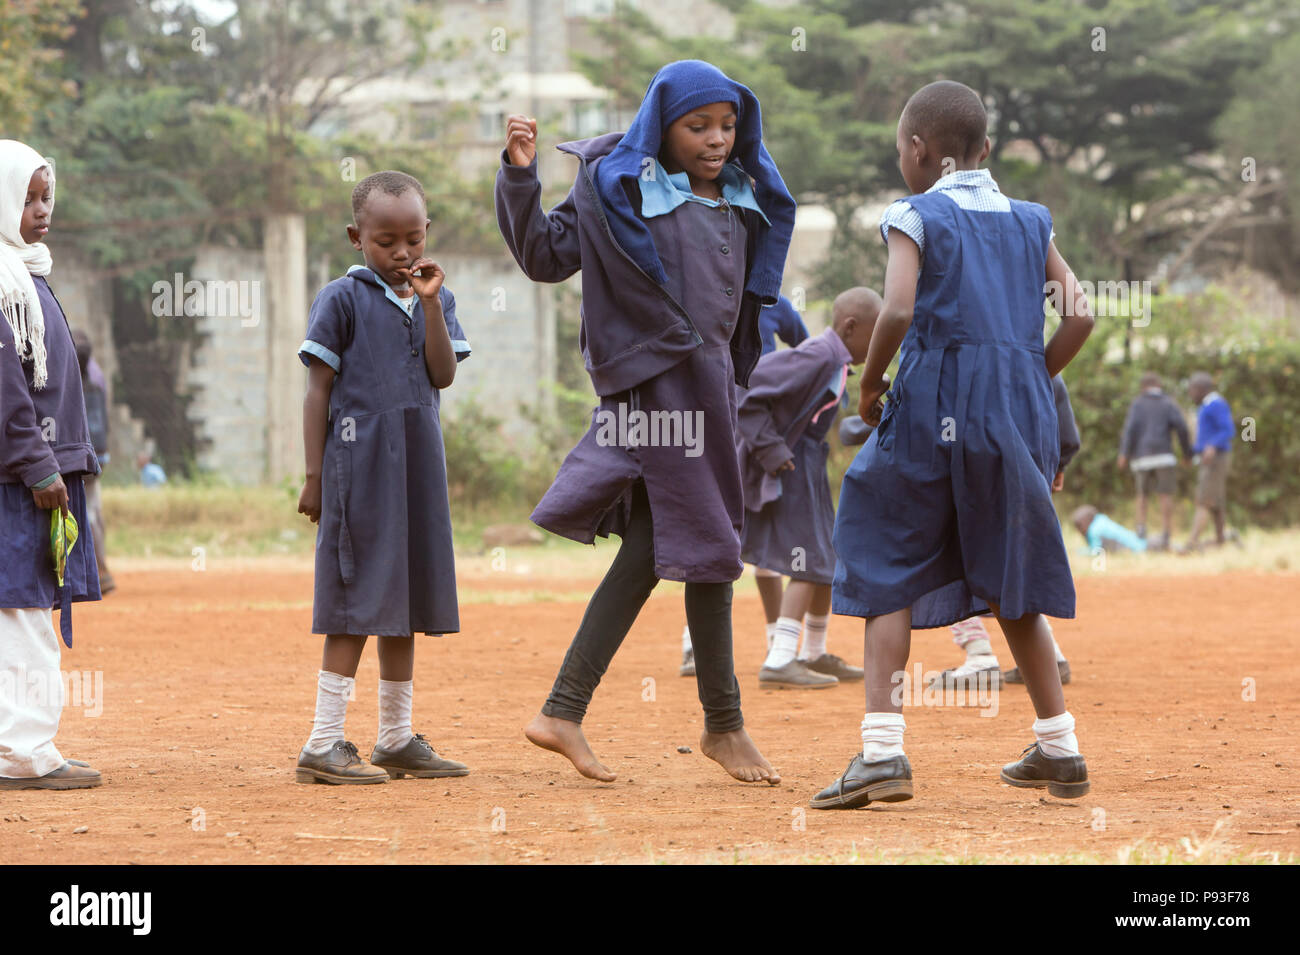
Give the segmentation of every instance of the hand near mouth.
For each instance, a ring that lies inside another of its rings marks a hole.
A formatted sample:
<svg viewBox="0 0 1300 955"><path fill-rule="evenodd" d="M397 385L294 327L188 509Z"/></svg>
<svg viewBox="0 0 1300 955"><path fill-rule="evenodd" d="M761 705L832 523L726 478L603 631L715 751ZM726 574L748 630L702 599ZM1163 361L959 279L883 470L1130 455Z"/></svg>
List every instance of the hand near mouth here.
<svg viewBox="0 0 1300 955"><path fill-rule="evenodd" d="M421 299L436 299L445 280L445 274L442 268L431 258L426 256L419 259L408 268L400 270L408 279L416 293Z"/></svg>

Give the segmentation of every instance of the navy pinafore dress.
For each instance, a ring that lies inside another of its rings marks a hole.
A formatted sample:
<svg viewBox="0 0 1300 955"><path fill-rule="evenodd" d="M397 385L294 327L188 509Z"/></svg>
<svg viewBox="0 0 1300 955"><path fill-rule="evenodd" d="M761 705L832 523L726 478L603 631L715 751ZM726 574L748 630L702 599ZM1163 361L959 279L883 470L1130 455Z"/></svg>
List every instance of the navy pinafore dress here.
<svg viewBox="0 0 1300 955"><path fill-rule="evenodd" d="M459 632L453 544L438 391L430 384L425 359L425 315L418 300L409 316L393 292L368 269L354 266L347 275L323 287L313 304L300 356L305 365L313 355L337 371L330 396L330 424L325 443L322 477L322 507L316 546L313 633L406 636L418 632L437 634ZM455 299L445 285L439 296L458 362L470 351L455 313Z"/></svg>
<svg viewBox="0 0 1300 955"><path fill-rule="evenodd" d="M1067 555L1049 490L1059 456L1058 419L1043 354L1045 264L1051 235L1051 214L1041 205L1011 199L1009 212L969 211L940 192L907 197L923 221L926 249L918 282L913 322L905 337L899 369L880 423L852 463L843 482L834 534L837 565L833 586L833 612L872 617L911 607L913 628L941 627L985 611L992 600L1009 620L1037 612L1064 618L1075 616L1075 593Z"/></svg>

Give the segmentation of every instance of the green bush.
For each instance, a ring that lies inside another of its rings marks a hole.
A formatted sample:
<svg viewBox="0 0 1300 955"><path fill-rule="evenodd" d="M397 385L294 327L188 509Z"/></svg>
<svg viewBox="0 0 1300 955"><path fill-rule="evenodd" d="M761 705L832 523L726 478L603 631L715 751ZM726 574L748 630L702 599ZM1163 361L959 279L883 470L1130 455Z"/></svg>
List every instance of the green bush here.
<svg viewBox="0 0 1300 955"><path fill-rule="evenodd" d="M1245 314L1237 289L1216 286L1199 295L1153 295L1149 325L1129 329L1125 343L1126 318L1101 316L1092 337L1064 373L1081 437L1081 449L1068 469L1065 491L1057 497L1058 512L1065 514L1081 503L1092 504L1122 521L1131 521L1135 489L1131 473L1116 468L1119 442L1129 405L1139 392L1139 379L1146 370L1161 375L1165 389L1183 408L1194 436L1196 411L1187 392L1186 382L1195 371L1208 371L1231 406L1238 434L1229 481L1229 520L1239 526L1279 527L1300 523L1300 405L1295 398L1300 387L1300 342L1286 322ZM833 436L829 468L834 492L858 448L843 448ZM1190 509L1196 470L1188 465L1179 469L1178 507ZM856 406L855 378L850 380L850 400Z"/></svg>

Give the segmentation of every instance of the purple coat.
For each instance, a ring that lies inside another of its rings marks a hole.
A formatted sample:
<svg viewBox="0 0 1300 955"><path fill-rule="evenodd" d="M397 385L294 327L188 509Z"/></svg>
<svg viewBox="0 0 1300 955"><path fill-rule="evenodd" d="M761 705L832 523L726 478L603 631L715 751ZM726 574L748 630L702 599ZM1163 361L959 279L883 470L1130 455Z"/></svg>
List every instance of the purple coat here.
<svg viewBox="0 0 1300 955"><path fill-rule="evenodd" d="M18 483L30 488L55 474L99 473L99 465L89 437L79 363L69 327L61 308L44 277L32 275L45 320L45 343L47 355L47 384L40 390L32 388L32 364L20 361L9 323L0 318L0 483Z"/></svg>
<svg viewBox="0 0 1300 955"><path fill-rule="evenodd" d="M703 344L703 337L682 303L670 291L646 274L615 241L592 179L601 159L617 146L623 133L614 132L586 140L562 143L557 148L581 160L576 180L566 199L548 213L541 210L536 158L527 167L512 166L504 149L496 180L495 205L499 228L514 258L530 280L552 283L563 281L581 269L582 295L580 342L587 370L598 395L604 397L631 389L676 365ZM736 329L730 343L735 382L744 387L760 355L759 310L763 303L756 294L743 293ZM745 271L754 260L758 230L748 230Z"/></svg>
<svg viewBox="0 0 1300 955"><path fill-rule="evenodd" d="M847 348L833 329L827 329L822 334L805 340L795 348L772 352L762 358L751 377L750 389L744 396L738 411L737 453L743 481L746 510L757 511L780 495L781 480L769 472L796 456L793 449L821 406L825 404L829 387L837 386L843 370L852 360ZM824 413L834 415L834 408Z"/></svg>

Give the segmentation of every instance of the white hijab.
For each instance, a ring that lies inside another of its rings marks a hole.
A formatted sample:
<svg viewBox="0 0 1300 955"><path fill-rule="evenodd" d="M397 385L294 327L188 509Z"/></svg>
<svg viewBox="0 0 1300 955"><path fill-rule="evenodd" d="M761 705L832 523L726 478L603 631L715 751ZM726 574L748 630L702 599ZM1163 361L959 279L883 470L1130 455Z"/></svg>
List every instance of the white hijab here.
<svg viewBox="0 0 1300 955"><path fill-rule="evenodd" d="M32 360L34 364L33 384L35 388L44 388L47 378L44 319L32 275L48 276L52 267L52 255L44 243L27 244L21 237L20 228L25 200L32 175L41 168L49 165L51 172L51 192L53 192L53 165L29 146L15 140L0 140L0 308L13 333L20 360Z"/></svg>

